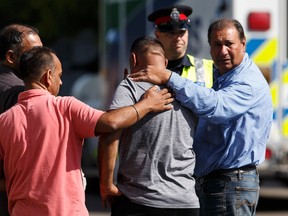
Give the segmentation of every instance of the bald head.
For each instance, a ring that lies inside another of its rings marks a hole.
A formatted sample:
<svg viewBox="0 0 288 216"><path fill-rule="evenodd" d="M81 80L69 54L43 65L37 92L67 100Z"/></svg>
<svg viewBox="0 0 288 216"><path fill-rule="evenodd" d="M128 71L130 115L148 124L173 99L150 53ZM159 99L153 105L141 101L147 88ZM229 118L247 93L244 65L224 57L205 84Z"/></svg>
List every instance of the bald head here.
<svg viewBox="0 0 288 216"><path fill-rule="evenodd" d="M24 52L34 47L39 46L43 46L42 42L39 36L38 31L36 28L27 25L17 24L12 24L3 28L0 33L0 60L3 64L16 70L18 70L19 61L22 54Z"/></svg>
<svg viewBox="0 0 288 216"><path fill-rule="evenodd" d="M25 84L26 89L31 89L40 88L44 89L48 91L52 94L56 96L57 95L62 84L61 75L62 77L62 66L60 61L53 50L47 47L35 47L25 52L24 52L20 59L20 63L19 64L21 77Z"/></svg>

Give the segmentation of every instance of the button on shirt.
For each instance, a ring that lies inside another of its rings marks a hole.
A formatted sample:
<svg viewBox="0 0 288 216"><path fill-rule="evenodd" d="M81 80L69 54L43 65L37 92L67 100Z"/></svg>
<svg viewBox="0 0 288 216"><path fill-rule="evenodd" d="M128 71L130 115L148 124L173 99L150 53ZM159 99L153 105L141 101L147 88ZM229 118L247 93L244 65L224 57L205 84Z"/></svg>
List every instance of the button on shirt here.
<svg viewBox="0 0 288 216"><path fill-rule="evenodd" d="M191 81L181 77L173 72L167 85L175 92L176 98L183 105L192 110L199 118L199 122L196 130L194 144L194 150L196 154L196 159L195 176L200 177L206 175L215 170L235 168L247 165L257 165L264 161L265 157L265 149L271 126L272 120L272 105L271 96L268 84L260 70L252 61L246 53L240 65L227 73L221 76L217 70L214 72L215 81L212 89L210 89L198 86Z"/></svg>

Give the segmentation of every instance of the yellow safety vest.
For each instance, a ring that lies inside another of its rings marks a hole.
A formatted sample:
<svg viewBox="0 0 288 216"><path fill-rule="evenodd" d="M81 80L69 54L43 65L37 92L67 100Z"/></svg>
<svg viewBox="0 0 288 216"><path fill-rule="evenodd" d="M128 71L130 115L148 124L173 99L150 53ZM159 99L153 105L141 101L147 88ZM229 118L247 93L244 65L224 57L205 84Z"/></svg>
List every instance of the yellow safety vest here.
<svg viewBox="0 0 288 216"><path fill-rule="evenodd" d="M212 60L204 59L197 58L190 55L187 55L190 61L195 67L191 66L184 66L181 76L183 77L191 80L202 86L204 86L210 88L212 87L213 83L213 62ZM196 73L195 71L196 69Z"/></svg>

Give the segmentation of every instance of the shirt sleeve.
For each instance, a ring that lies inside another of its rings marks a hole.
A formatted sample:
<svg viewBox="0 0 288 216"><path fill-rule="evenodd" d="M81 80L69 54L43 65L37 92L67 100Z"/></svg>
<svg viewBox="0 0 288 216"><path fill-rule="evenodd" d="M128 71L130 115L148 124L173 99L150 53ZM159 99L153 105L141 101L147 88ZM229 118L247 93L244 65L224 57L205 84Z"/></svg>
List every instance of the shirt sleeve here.
<svg viewBox="0 0 288 216"><path fill-rule="evenodd" d="M216 91L212 89L199 86L192 81L181 77L173 72L167 85L172 89L175 94L176 99L184 106L185 106L194 112L197 116L206 118L210 121L214 123L224 123L242 114L248 110L252 105L254 103L252 99L253 95L252 89L248 82L242 82L241 80L233 83Z"/></svg>
<svg viewBox="0 0 288 216"><path fill-rule="evenodd" d="M94 133L96 124L100 117L104 112L100 110L95 109L84 103L80 101L75 98L71 97L70 110L70 116L73 122L73 125L77 133L78 133L80 137L85 138L92 137L96 135Z"/></svg>
<svg viewBox="0 0 288 216"><path fill-rule="evenodd" d="M122 82L118 85L114 94L114 96L109 109L111 110L120 108L131 105L135 104L139 99L139 94L137 94L137 89L134 82L132 81L128 78L124 79L126 80L120 81Z"/></svg>

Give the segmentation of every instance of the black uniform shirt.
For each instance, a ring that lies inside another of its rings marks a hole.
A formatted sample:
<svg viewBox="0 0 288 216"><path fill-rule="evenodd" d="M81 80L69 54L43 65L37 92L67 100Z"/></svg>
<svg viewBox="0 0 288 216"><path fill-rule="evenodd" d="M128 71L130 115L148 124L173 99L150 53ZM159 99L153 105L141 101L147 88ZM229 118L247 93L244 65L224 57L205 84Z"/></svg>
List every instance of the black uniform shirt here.
<svg viewBox="0 0 288 216"><path fill-rule="evenodd" d="M168 61L167 69L171 70L171 71L175 72L180 75L182 74L183 68L185 66L189 66L187 67L193 66L188 57L187 56L186 54L185 56L179 59L173 60Z"/></svg>
<svg viewBox="0 0 288 216"><path fill-rule="evenodd" d="M22 80L16 76L15 71L12 69L3 65L4 64L0 64L0 114L2 113L17 103L18 95L20 92L24 91L24 84Z"/></svg>

